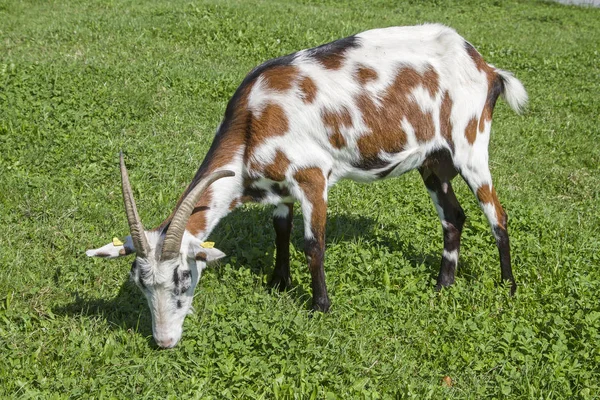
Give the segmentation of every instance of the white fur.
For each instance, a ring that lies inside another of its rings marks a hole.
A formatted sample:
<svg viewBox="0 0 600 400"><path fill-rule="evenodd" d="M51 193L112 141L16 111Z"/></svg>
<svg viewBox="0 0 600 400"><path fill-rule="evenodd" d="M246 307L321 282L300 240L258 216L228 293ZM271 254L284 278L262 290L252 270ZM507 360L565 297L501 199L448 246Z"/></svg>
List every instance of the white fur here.
<svg viewBox="0 0 600 400"><path fill-rule="evenodd" d="M433 191L428 190L429 193L431 197L437 212L439 218L442 223L442 225L445 221L445 215L443 209L440 204L439 201L437 194Z"/></svg>
<svg viewBox="0 0 600 400"><path fill-rule="evenodd" d="M509 105L514 111L521 114L523 110L528 101L528 96L526 91L522 83L517 79L514 76L511 72L499 69L495 69L497 73L502 76L503 80L504 80L505 90L502 95Z"/></svg>
<svg viewBox="0 0 600 400"><path fill-rule="evenodd" d="M86 251L86 255L89 257L99 257L106 258L110 259L120 257L124 255L134 253L135 250L131 236L127 236L124 240L123 245L114 245L113 242L107 244L97 249L91 249ZM122 252L125 251L125 254Z"/></svg>
<svg viewBox="0 0 600 400"><path fill-rule="evenodd" d="M456 250L450 251L444 250L443 253L442 257L452 262L456 265L458 262L458 251Z"/></svg>
<svg viewBox="0 0 600 400"><path fill-rule="evenodd" d="M286 204L282 203L278 205L273 213L274 217L281 218L287 218L289 215L289 208Z"/></svg>

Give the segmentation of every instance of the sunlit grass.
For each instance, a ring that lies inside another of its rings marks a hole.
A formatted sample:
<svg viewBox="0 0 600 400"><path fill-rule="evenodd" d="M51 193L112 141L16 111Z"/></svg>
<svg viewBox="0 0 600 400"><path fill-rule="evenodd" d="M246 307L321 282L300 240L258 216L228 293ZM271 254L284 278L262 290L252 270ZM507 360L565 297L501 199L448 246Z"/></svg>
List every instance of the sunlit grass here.
<svg viewBox="0 0 600 400"><path fill-rule="evenodd" d="M600 177L599 78L600 10L570 7L539 1L351 1L196 1L3 1L0 9L0 396L32 398L92 397L97 398L435 398L597 398L600 394L600 277ZM302 221L296 214L292 254L293 291L271 294L264 288L273 267L274 240L269 209L251 205L226 217L210 238L230 257L203 275L194 304L197 312L185 321L183 341L171 351L158 351L152 342L149 311L137 288L127 281L129 260L88 260L83 251L128 232L119 187L117 153L124 148L140 213L147 227L156 226L167 216L206 153L227 102L247 72L262 61L371 28L436 21L451 25L472 42L489 62L514 72L527 88L532 102L522 118L501 102L496 109L491 147L491 168L501 201L507 209L518 295L509 299L507 288L498 286L499 260L488 226L466 184L456 181L456 191L467 214L457 284L437 294L433 289L442 247L441 227L418 173L366 186L344 181L330 191L326 270L332 305L330 314L309 315L310 279L302 250ZM442 382L449 375L451 388Z"/></svg>

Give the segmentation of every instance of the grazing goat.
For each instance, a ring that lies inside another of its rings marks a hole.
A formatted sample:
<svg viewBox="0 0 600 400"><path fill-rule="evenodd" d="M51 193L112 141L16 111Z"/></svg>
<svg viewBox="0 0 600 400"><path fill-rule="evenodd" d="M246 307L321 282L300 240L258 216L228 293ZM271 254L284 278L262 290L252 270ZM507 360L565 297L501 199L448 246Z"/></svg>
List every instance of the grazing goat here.
<svg viewBox="0 0 600 400"><path fill-rule="evenodd" d="M490 224L500 255L501 278L511 282L511 294L516 290L510 262L507 216L498 200L488 165L488 145L494 106L500 94L517 113L527 103L527 94L522 84L509 73L487 64L473 46L450 28L435 23L422 26L375 29L327 44L268 61L249 73L228 103L224 117L206 157L170 217L154 230L145 231L138 216L122 155L120 160L124 201L131 234L122 246L118 243L87 251L88 256L115 257L137 253L130 274L146 296L152 313L154 339L160 347L174 347L181 337L183 320L190 309L195 287L205 263L224 256L218 249L202 247L203 242L221 219L237 206L249 201L275 204L276 260L271 284L282 289L290 286L289 244L294 203L299 201L304 219L305 251L312 279L313 310L327 311L330 306L324 275L325 231L328 188L342 178L365 181L394 177L417 168L435 205L443 227L444 248L437 284L438 289L454 282L461 236L465 215L455 196L450 181L459 173L476 196Z"/></svg>

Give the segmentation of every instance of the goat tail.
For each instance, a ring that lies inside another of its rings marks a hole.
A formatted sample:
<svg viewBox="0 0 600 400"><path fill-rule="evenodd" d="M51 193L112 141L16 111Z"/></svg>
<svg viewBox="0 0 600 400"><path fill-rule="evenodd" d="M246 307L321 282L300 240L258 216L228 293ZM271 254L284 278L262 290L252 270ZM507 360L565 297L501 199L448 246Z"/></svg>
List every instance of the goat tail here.
<svg viewBox="0 0 600 400"><path fill-rule="evenodd" d="M522 113L528 101L528 95L523 85L511 72L499 69L494 70L497 74L503 85L503 89L501 93L502 96L511 108L516 112L520 114Z"/></svg>

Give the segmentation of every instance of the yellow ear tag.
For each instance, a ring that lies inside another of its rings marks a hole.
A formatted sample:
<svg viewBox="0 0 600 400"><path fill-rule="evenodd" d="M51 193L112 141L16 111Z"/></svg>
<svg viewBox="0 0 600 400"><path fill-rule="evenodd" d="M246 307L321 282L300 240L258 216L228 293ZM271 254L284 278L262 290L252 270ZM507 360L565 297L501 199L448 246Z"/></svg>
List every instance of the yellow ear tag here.
<svg viewBox="0 0 600 400"><path fill-rule="evenodd" d="M123 242L118 239L120 238L114 237L112 240L112 244L115 246L122 246L123 244Z"/></svg>
<svg viewBox="0 0 600 400"><path fill-rule="evenodd" d="M214 248L215 243L213 242L202 242L200 245L201 247L206 248Z"/></svg>

